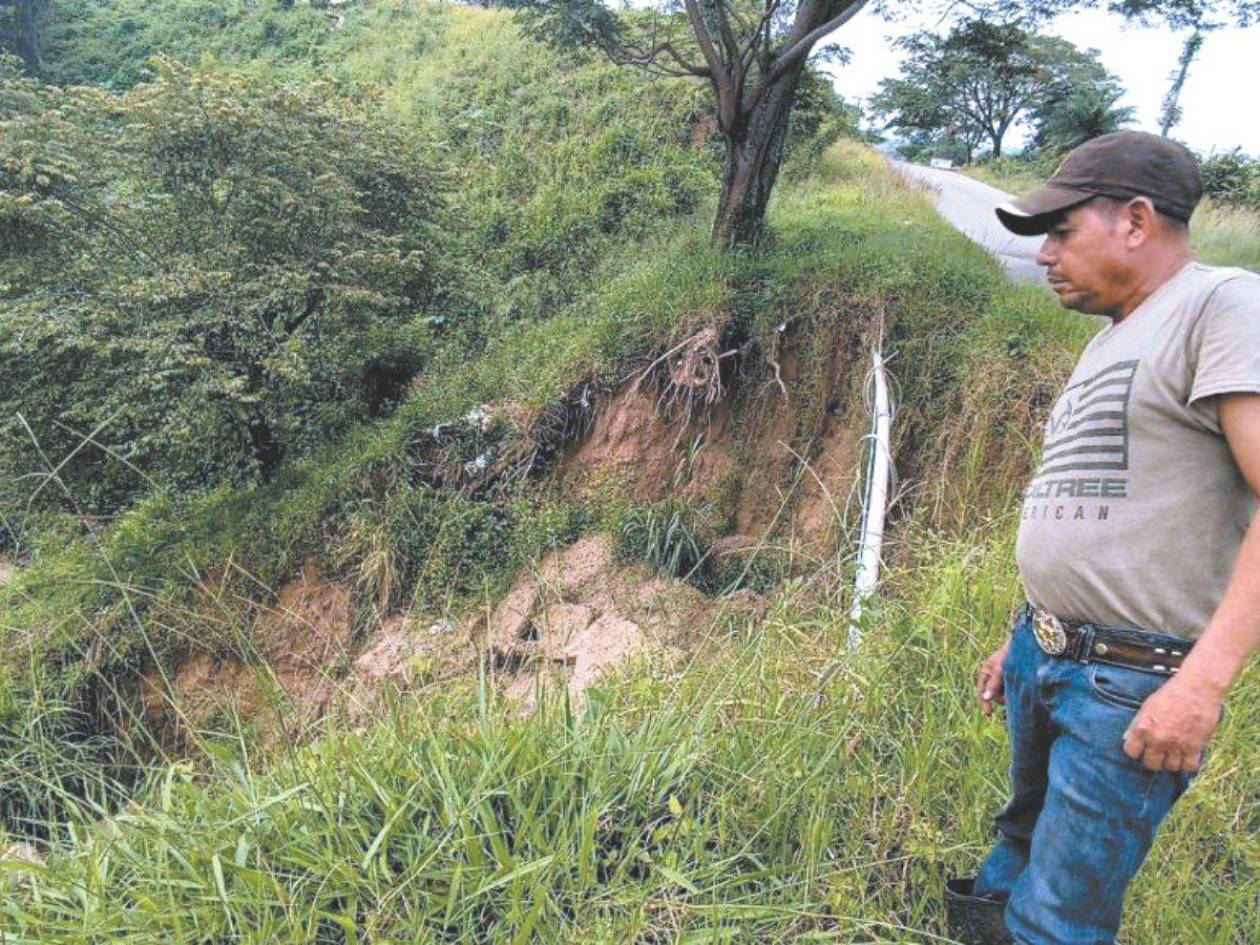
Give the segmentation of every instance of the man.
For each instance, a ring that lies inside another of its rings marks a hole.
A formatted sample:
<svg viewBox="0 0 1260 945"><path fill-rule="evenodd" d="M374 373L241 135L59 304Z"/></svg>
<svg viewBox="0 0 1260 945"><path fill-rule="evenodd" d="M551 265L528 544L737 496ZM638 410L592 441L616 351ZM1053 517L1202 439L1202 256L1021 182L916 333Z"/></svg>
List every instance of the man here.
<svg viewBox="0 0 1260 945"><path fill-rule="evenodd" d="M1048 419L1041 462L1024 497L1016 557L1028 598L1008 643L983 662L977 685L984 714L1005 703L1012 754L1012 799L996 820L1002 837L973 880L952 880L946 892L951 933L974 945L1012 941L1026 945L1097 945L1114 941L1127 887L1150 848L1160 822L1197 772L1222 712L1223 697L1260 643L1260 516L1252 516L1260 486L1260 276L1243 270L1207 267L1191 259L1187 224L1202 192L1197 166L1187 149L1154 135L1123 131L1094 139L1073 151L1045 186L997 210L1003 224L1018 235L1046 235L1037 259L1063 306L1109 319L1087 347Z"/></svg>

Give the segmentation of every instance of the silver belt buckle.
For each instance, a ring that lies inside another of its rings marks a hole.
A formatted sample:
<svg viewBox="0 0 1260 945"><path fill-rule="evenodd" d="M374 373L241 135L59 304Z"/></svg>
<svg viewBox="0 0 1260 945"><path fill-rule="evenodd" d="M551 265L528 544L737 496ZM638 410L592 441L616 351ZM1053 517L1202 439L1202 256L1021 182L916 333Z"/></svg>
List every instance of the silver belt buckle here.
<svg viewBox="0 0 1260 945"><path fill-rule="evenodd" d="M1047 654L1053 656L1059 656L1067 650L1067 636L1066 629L1060 620L1052 614L1038 608L1034 612L1033 628L1036 641L1041 649Z"/></svg>

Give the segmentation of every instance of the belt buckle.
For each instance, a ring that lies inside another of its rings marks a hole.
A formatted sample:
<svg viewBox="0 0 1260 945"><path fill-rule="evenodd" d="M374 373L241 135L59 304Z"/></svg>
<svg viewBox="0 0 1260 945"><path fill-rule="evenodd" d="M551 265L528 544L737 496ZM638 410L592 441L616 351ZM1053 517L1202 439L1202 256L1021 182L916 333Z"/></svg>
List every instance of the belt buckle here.
<svg viewBox="0 0 1260 945"><path fill-rule="evenodd" d="M1067 636L1066 629L1060 620L1052 614L1038 608L1035 612L1033 623L1034 636L1039 647L1047 654L1053 656L1059 656L1066 652L1067 646Z"/></svg>

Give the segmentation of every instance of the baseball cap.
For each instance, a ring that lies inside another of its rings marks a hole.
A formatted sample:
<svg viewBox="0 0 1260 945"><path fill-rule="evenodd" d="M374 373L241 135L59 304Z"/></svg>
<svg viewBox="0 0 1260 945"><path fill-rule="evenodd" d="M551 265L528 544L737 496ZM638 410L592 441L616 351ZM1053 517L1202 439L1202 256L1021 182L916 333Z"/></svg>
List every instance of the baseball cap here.
<svg viewBox="0 0 1260 945"><path fill-rule="evenodd" d="M1096 196L1106 196L1124 200L1147 196L1160 213L1188 222L1202 195L1202 184L1195 157L1186 147L1161 136L1143 132L1123 131L1103 135L1086 142L1071 151L1045 185L995 209L998 218L1007 229L1019 235L1030 236L1046 233L1053 217Z"/></svg>

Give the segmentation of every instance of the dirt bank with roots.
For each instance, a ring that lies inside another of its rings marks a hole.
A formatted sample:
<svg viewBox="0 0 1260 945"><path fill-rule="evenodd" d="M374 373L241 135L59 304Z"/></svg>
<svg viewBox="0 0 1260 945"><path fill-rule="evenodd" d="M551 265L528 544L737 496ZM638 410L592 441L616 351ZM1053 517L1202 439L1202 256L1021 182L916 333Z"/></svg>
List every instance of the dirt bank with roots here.
<svg viewBox="0 0 1260 945"><path fill-rule="evenodd" d="M727 370L723 362L737 353L720 351L716 328L707 328L687 339L655 364L629 378L603 398L584 437L570 445L555 469L555 478L582 494L611 479L626 485L638 500L651 501L677 495L718 509L728 545L776 540L820 556L833 550L854 526L863 437L869 423L861 404L861 344L841 336L820 353L810 331L783 325L774 335L763 367L750 376L748 365L735 363Z"/></svg>
<svg viewBox="0 0 1260 945"><path fill-rule="evenodd" d="M434 446L421 449L426 479L441 488L488 496L526 480L548 480L560 493L595 503L610 489L639 503L684 499L715 524L706 552L715 563L786 551L796 572L834 570L854 541L861 513L858 497L869 418L863 396L871 345L879 333L878 312L852 312L839 304L825 316L781 324L758 342L724 337L726 322L718 316L647 359L611 388L588 381L531 419L511 404L487 404L472 422L483 432L501 418L524 435L483 467L445 465L436 458L443 430L433 430ZM142 675L137 693L142 725L176 745L234 712L269 739L300 738L329 714L355 722L397 697L423 693L480 672L528 711L541 691L565 688L579 707L589 687L627 660L646 659L665 667L685 653L733 600L711 598L681 580L617 560L609 536L595 534L543 557L506 593L453 624L438 613L390 614L388 600L373 600L366 619L356 617L370 592L359 582L328 579L313 560L302 575L278 590L274 604L251 618L243 638L250 646L192 645L165 675L151 665ZM919 481L921 508L949 494L952 468L975 464L1017 471L1027 460L1009 448L1007 437L974 437L967 417L986 409L1013 374L998 369L951 393L955 420L934 426L915 415L901 423L894 448L899 464ZM1022 427L1036 424L1037 399L1026 395ZM736 607L761 607L756 595L744 594ZM1025 379L1032 396L1045 384L1033 377Z"/></svg>

